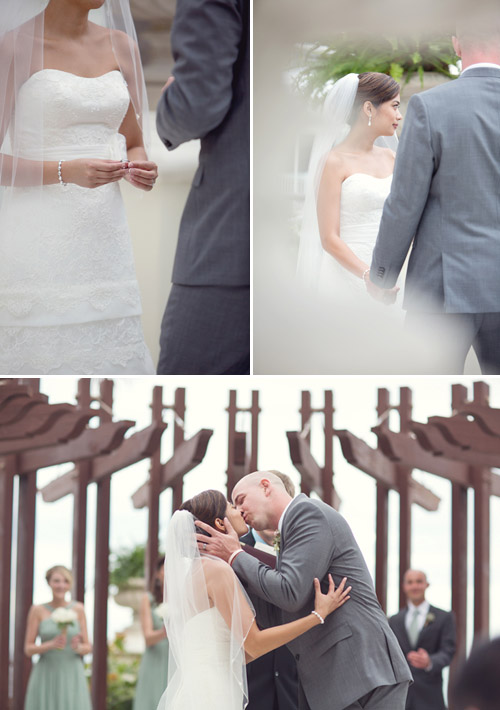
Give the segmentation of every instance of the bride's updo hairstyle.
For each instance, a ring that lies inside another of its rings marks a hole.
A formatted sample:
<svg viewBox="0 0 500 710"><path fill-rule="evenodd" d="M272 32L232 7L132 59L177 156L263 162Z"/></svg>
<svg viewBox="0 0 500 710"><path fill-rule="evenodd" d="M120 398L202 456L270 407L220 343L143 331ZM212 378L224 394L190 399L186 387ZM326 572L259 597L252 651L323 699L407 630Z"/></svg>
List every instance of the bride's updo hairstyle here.
<svg viewBox="0 0 500 710"><path fill-rule="evenodd" d="M195 518L215 528L215 521L217 518L224 520L226 514L227 500L221 492L216 490L206 490L190 499L183 502L179 509L189 511ZM200 530L198 532L206 535L206 531Z"/></svg>
<svg viewBox="0 0 500 710"><path fill-rule="evenodd" d="M359 112L365 101L369 101L376 107L383 103L393 100L400 92L400 85L391 77L385 74L376 72L364 72L359 74L359 80L358 89L349 121L351 126L356 122Z"/></svg>

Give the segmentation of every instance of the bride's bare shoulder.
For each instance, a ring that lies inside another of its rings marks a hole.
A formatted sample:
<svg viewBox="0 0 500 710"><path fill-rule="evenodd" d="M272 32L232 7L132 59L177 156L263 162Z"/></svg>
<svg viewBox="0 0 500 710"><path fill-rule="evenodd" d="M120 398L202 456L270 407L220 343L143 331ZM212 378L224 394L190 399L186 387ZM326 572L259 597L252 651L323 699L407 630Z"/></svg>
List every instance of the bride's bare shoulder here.
<svg viewBox="0 0 500 710"><path fill-rule="evenodd" d="M204 556L202 559L203 568L205 576L216 577L216 576L223 577L229 577L234 575L234 572L229 564L219 558Z"/></svg>

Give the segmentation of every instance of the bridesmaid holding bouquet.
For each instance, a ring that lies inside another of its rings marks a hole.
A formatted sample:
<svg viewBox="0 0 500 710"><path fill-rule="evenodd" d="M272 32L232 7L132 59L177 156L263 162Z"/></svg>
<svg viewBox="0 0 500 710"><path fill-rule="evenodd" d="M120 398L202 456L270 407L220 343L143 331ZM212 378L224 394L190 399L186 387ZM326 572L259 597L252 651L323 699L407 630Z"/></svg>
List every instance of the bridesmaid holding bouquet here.
<svg viewBox="0 0 500 710"><path fill-rule="evenodd" d="M28 657L39 655L40 659L33 668L29 680L25 703L25 710L91 710L90 697L82 660L83 656L91 652L92 648L88 638L86 621L83 604L75 601L66 602L66 596L70 589L72 582L71 572L66 568L58 565L49 569L46 575L47 582L52 591L52 599L49 603L32 606L29 610L25 643L25 652ZM41 643L36 643L38 636Z"/></svg>

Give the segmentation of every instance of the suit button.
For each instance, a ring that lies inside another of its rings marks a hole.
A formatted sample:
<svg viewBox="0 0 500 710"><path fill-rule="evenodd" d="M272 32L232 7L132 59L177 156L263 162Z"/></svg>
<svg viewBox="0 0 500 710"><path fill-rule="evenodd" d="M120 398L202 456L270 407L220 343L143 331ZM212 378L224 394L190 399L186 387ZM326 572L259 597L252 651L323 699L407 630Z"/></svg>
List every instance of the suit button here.
<svg viewBox="0 0 500 710"><path fill-rule="evenodd" d="M276 676L274 677L279 677L279 672L277 671L275 671L274 675Z"/></svg>
<svg viewBox="0 0 500 710"><path fill-rule="evenodd" d="M295 656L295 660L298 661L299 661L300 658L300 654L296 654Z"/></svg>
<svg viewBox="0 0 500 710"><path fill-rule="evenodd" d="M378 268L377 275L380 277L378 278L382 278L385 273L385 267L379 266Z"/></svg>

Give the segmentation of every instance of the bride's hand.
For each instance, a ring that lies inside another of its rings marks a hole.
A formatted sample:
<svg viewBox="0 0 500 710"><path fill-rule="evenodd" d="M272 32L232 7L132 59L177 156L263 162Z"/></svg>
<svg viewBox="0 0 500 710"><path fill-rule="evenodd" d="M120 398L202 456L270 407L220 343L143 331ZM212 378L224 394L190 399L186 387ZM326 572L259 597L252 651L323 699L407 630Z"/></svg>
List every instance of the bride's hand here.
<svg viewBox="0 0 500 710"><path fill-rule="evenodd" d="M395 303L400 288L396 286L391 289L387 289L383 290L382 302L387 305L391 305Z"/></svg>
<svg viewBox="0 0 500 710"><path fill-rule="evenodd" d="M127 175L127 162L96 159L81 158L72 160L64 161L61 167L61 175L63 182L76 184L82 187L93 189L109 183L119 181Z"/></svg>
<svg viewBox="0 0 500 710"><path fill-rule="evenodd" d="M136 187L143 190L148 191L152 190L158 176L158 167L153 161L133 161L128 164L129 169L125 178L129 182Z"/></svg>
<svg viewBox="0 0 500 710"><path fill-rule="evenodd" d="M350 585L347 589L344 589L347 578L344 578L336 589L332 577L330 573L328 576L329 582L329 588L327 594L322 594L319 580L315 577L314 581L315 593L315 610L323 619L346 602L350 598L349 593L352 588Z"/></svg>

